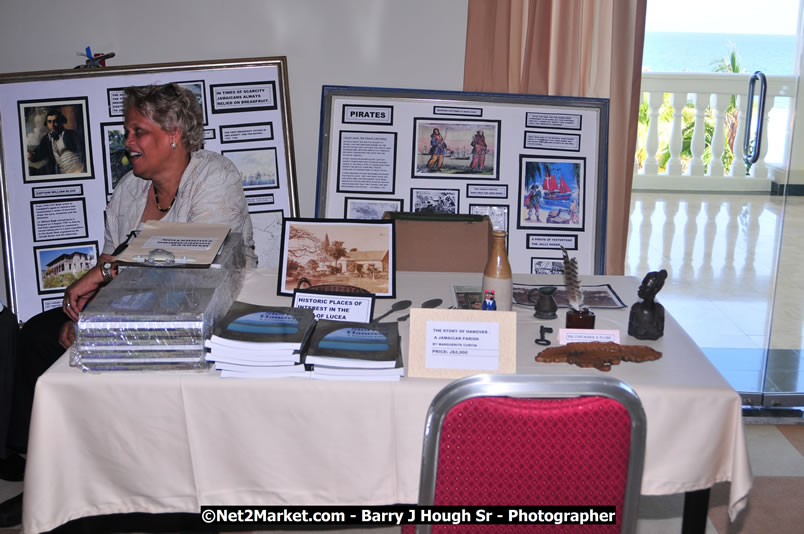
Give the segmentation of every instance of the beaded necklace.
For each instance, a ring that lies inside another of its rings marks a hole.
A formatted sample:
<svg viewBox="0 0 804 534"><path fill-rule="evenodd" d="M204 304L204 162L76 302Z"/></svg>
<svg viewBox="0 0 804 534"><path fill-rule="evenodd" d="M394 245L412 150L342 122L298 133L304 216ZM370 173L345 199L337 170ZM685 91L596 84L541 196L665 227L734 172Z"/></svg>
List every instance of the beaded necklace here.
<svg viewBox="0 0 804 534"><path fill-rule="evenodd" d="M171 209L175 202L176 198L177 195L174 195L173 199L170 204L167 208L163 208L160 206L158 194L155 188L154 189L154 195L156 203L156 206L159 211L163 213L166 213Z"/></svg>

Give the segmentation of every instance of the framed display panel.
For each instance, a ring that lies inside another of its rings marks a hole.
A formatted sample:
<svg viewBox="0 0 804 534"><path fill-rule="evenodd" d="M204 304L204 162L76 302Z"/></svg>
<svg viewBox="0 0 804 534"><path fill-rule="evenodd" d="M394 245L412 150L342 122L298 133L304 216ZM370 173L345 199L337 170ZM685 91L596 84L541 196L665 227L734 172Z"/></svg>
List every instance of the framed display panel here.
<svg viewBox="0 0 804 534"><path fill-rule="evenodd" d="M3 257L8 291L7 302L21 320L26 320L46 307L40 293L63 292L65 276L57 280L44 260L55 251L66 251L96 243L92 255L82 250L81 262L94 264L103 244L105 206L119 180L131 169L125 151L123 100L125 87L174 82L193 91L203 110L205 137L204 149L229 155L241 173L253 225L259 268L278 269L283 217L296 217L299 211L291 130L287 65L285 57L276 57L7 74L0 76L0 188L3 216ZM60 124L63 153L55 153L48 141L49 124ZM57 295L48 295L47 307L56 302Z"/></svg>
<svg viewBox="0 0 804 534"><path fill-rule="evenodd" d="M606 214L608 99L338 86L323 86L322 96L316 217L345 218L355 215L348 210L363 201L406 199L404 210L416 213L477 213L492 210L508 233L508 256L514 273L532 273L535 247L541 261L561 261L560 243L572 240L582 274L602 274L604 265L604 242ZM546 236L536 243L532 235Z"/></svg>

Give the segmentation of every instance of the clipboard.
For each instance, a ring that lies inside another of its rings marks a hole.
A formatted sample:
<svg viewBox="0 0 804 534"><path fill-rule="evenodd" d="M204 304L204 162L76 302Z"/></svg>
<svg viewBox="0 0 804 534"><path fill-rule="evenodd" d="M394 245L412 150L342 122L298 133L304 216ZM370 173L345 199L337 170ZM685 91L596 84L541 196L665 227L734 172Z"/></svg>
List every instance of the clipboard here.
<svg viewBox="0 0 804 534"><path fill-rule="evenodd" d="M117 262L128 265L170 267L207 267L213 263L231 229L225 224L186 223L174 222L148 221L144 223L142 231L129 243L128 247L115 258Z"/></svg>

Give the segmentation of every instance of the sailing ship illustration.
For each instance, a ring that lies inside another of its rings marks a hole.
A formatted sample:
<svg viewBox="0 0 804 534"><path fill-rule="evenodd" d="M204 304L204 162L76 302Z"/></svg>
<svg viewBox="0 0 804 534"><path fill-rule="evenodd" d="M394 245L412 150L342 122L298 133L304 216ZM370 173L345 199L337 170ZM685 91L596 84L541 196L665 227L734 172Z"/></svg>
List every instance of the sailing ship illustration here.
<svg viewBox="0 0 804 534"><path fill-rule="evenodd" d="M572 197L572 191L561 175L557 181L555 176L548 172L545 177L542 186L543 193L540 204L544 209L553 210L569 210Z"/></svg>
<svg viewBox="0 0 804 534"><path fill-rule="evenodd" d="M579 178L582 174L580 167L577 163L531 161L526 163L525 172L525 180L522 185L527 187L523 200L520 216L523 223L527 226L540 223L546 223L552 225L581 224L582 216L580 198L580 183Z"/></svg>
<svg viewBox="0 0 804 534"><path fill-rule="evenodd" d="M471 152L466 150L467 149L461 146L458 150L451 151L450 158L456 159L467 160L471 158Z"/></svg>

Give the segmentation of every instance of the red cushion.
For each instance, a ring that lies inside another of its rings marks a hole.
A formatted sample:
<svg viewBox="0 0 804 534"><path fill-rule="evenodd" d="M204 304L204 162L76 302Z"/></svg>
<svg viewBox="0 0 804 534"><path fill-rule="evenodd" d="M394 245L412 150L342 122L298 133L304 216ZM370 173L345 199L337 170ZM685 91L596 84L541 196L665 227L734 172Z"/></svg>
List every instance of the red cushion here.
<svg viewBox="0 0 804 534"><path fill-rule="evenodd" d="M562 399L523 399L503 397L479 397L462 402L451 409L444 422L440 441L435 494L435 505L540 505L617 506L618 525L585 525L581 530L569 525L544 525L500 526L469 525L458 527L459 532L498 530L518 530L532 532L587 532L601 533L618 532L625 490L630 442L630 418L626 409L617 401L600 397L586 397ZM456 527L438 524L433 531L453 531Z"/></svg>

